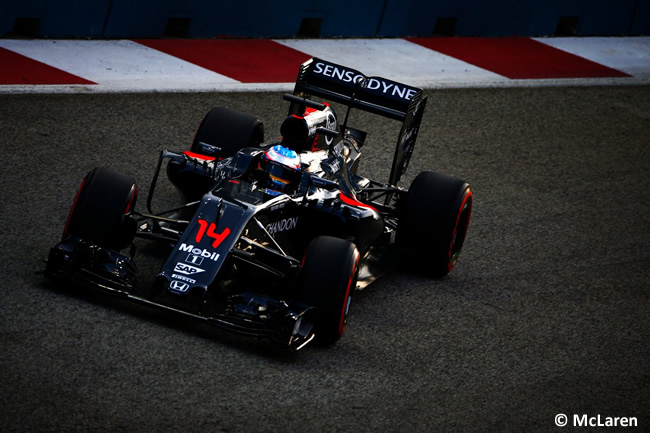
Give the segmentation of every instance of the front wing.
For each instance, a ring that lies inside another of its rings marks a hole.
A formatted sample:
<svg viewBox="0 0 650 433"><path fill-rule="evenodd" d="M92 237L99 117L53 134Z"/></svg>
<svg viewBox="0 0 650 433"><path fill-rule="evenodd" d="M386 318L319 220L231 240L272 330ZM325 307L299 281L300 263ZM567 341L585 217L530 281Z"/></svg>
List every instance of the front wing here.
<svg viewBox="0 0 650 433"><path fill-rule="evenodd" d="M252 293L241 292L227 298L225 303L217 309L204 313L177 307L174 302L170 302L150 296L146 296L136 292L135 279L136 268L131 258L114 251L90 243L80 238L71 237L64 240L50 250L45 272L46 277L56 281L92 289L118 296L141 304L190 317L224 330L241 335L266 339L276 344L297 350L303 347L314 338L313 326L319 314L314 308L298 303L291 303Z"/></svg>

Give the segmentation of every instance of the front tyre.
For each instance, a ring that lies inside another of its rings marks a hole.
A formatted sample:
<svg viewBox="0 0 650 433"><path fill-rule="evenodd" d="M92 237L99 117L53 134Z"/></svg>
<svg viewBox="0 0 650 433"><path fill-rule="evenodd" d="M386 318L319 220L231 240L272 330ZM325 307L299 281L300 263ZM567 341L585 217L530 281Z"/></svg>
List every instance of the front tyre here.
<svg viewBox="0 0 650 433"><path fill-rule="evenodd" d="M338 341L346 330L352 296L356 286L360 254L354 244L342 239L325 236L321 236L314 239L307 248L301 271L299 275L297 295L298 301L317 308L320 312L320 318L315 326L315 338L318 343L324 345L331 345Z"/></svg>
<svg viewBox="0 0 650 433"><path fill-rule="evenodd" d="M466 237L472 210L473 194L469 184L462 180L434 172L422 172L413 181L405 197L398 232L398 241L413 253L413 262L427 273L434 277L442 277L448 274L456 264Z"/></svg>
<svg viewBox="0 0 650 433"><path fill-rule="evenodd" d="M79 189L70 212L63 234L64 239L69 236L76 236L92 242L92 243L118 251L129 245L134 238L136 227L136 222L132 215L136 202L138 191L136 184L132 178L107 168L99 167L90 171L83 181Z"/></svg>

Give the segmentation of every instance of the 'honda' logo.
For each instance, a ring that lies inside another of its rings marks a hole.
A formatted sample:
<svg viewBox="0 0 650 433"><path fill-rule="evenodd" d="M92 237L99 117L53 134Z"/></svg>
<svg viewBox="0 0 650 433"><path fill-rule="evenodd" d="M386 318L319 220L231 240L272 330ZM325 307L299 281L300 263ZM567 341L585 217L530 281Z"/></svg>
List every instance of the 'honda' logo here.
<svg viewBox="0 0 650 433"><path fill-rule="evenodd" d="M178 293L185 293L187 292L189 288L189 284L179 281L174 280L170 282L169 287L170 291Z"/></svg>

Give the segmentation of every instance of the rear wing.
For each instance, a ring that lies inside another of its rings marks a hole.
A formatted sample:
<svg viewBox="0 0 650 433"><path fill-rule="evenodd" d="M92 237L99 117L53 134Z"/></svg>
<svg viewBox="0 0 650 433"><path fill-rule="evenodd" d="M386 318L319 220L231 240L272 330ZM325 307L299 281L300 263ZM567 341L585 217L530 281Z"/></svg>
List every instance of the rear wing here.
<svg viewBox="0 0 650 433"><path fill-rule="evenodd" d="M426 98L421 89L380 77L367 76L354 69L316 58L312 58L301 65L294 89L294 95L306 98L315 96L348 106L402 122L402 126L398 138L389 181L390 185L396 185L407 167L415 145L420 124L426 103ZM300 104L293 102L290 108L290 114L300 114Z"/></svg>

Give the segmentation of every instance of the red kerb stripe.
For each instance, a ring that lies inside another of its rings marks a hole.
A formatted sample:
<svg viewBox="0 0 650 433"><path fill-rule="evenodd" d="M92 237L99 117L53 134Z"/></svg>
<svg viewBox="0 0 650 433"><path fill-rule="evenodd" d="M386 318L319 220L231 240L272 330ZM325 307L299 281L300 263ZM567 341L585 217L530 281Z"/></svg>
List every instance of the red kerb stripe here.
<svg viewBox="0 0 650 433"><path fill-rule="evenodd" d="M261 39L251 39L233 40L229 39L187 40L152 40L136 40L135 42L176 57L244 83L254 83L261 82L276 83L294 82L297 76L299 65L310 58L311 56L283 45L271 40Z"/></svg>
<svg viewBox="0 0 650 433"><path fill-rule="evenodd" d="M444 38L408 38L407 40L425 47L512 79L588 78L625 77L630 75L528 38L482 38L462 37Z"/></svg>
<svg viewBox="0 0 650 433"><path fill-rule="evenodd" d="M0 81L0 85L66 85L81 84L92 85L96 83L63 71L9 50L0 47Z"/></svg>

